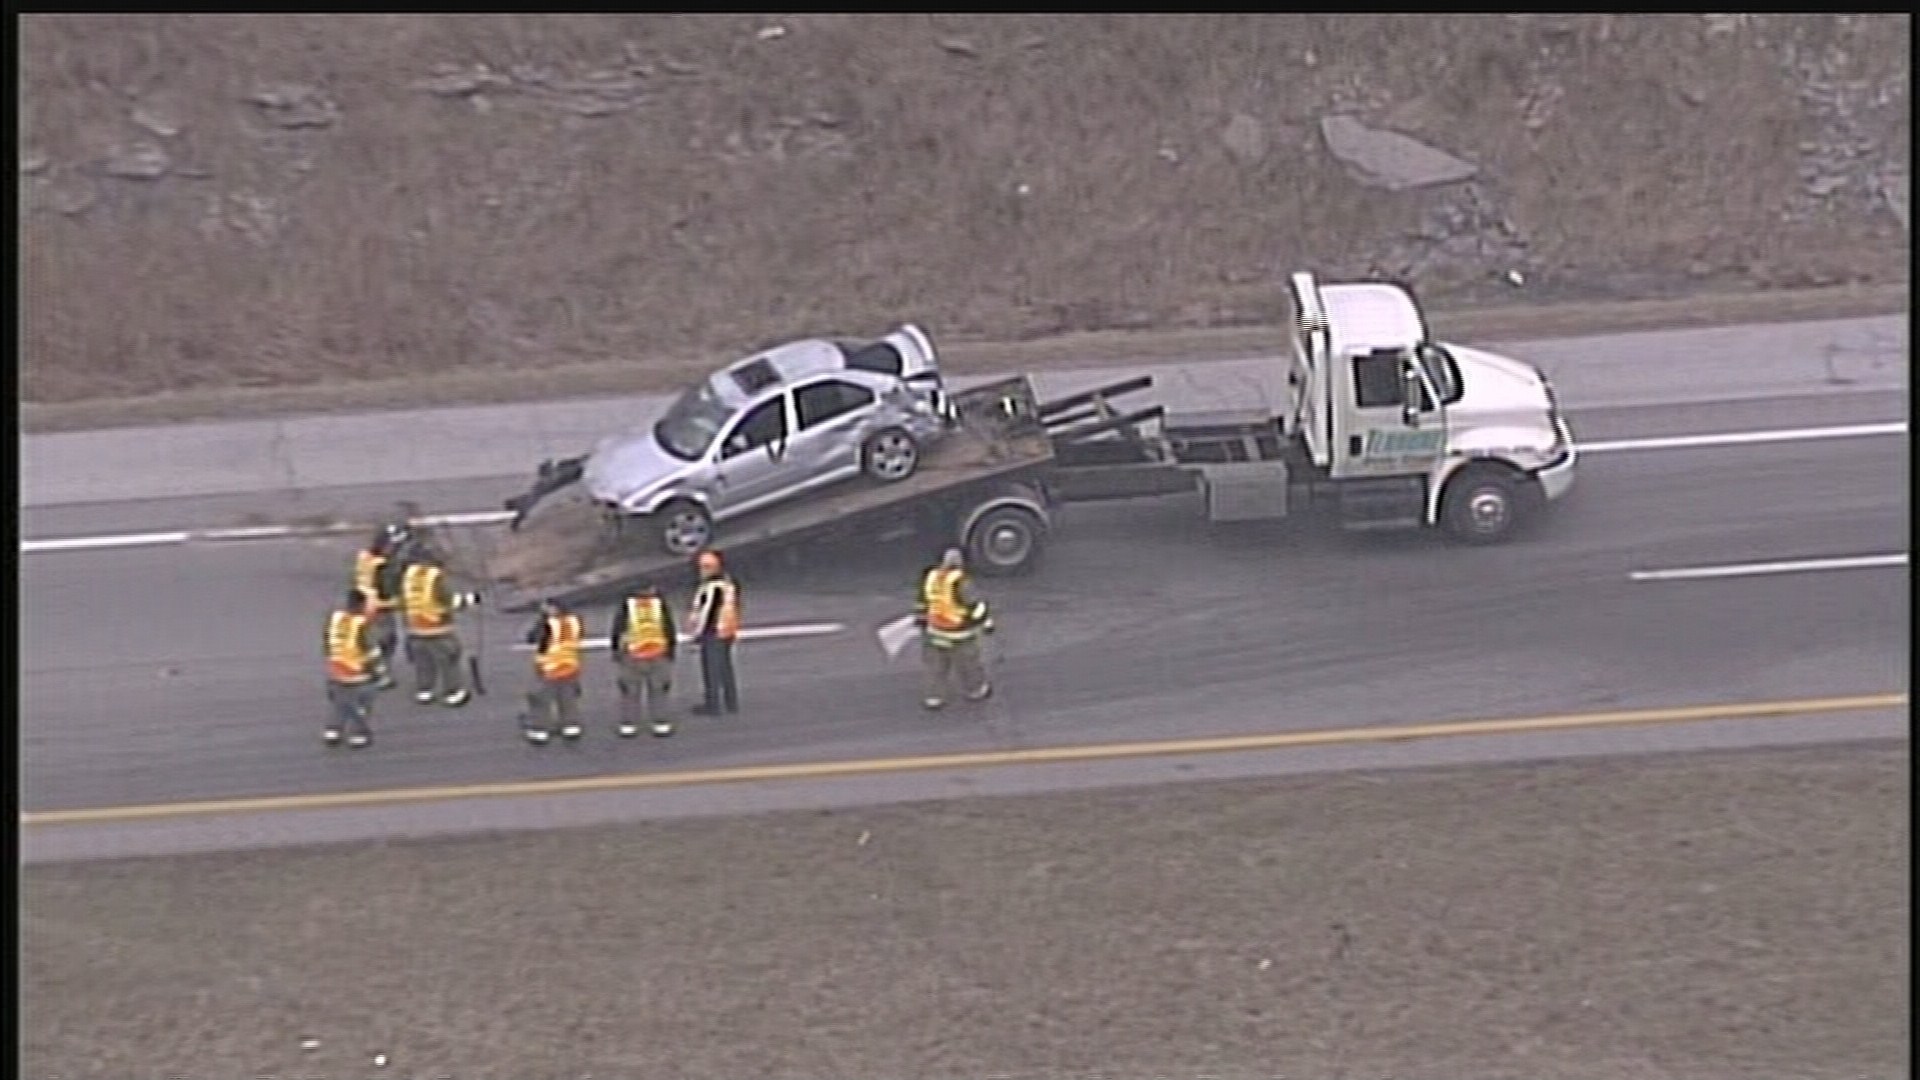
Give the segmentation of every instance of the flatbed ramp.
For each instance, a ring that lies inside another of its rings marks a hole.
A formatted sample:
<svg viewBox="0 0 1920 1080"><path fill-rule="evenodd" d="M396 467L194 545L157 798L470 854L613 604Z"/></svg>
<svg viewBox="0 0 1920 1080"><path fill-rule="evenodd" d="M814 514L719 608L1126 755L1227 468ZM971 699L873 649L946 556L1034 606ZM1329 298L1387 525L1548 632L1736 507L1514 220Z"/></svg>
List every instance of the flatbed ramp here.
<svg viewBox="0 0 1920 1080"><path fill-rule="evenodd" d="M892 518L935 517L950 506L1045 469L1054 460L1054 446L1036 419L1030 384L1020 378L972 390L954 398L961 425L925 450L920 466L908 480L885 484L862 477L776 507L717 525L713 545L723 552L745 555L776 544L791 544ZM493 584L495 604L509 611L527 610L549 595L571 603L600 599L646 577L668 586L692 576L691 559L658 550L651 536L616 537L608 528L602 512L577 485L545 502L514 532L502 530L477 540L483 547L481 574Z"/></svg>

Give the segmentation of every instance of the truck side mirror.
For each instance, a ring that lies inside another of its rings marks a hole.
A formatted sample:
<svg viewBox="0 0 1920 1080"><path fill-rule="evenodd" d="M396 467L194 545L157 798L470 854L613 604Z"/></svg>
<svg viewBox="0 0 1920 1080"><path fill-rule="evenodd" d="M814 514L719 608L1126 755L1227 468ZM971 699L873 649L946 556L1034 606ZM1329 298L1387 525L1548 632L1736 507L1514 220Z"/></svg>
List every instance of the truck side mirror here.
<svg viewBox="0 0 1920 1080"><path fill-rule="evenodd" d="M1410 428L1418 428L1422 387L1419 372L1412 359L1407 359L1401 367L1402 385L1402 409L1403 423Z"/></svg>

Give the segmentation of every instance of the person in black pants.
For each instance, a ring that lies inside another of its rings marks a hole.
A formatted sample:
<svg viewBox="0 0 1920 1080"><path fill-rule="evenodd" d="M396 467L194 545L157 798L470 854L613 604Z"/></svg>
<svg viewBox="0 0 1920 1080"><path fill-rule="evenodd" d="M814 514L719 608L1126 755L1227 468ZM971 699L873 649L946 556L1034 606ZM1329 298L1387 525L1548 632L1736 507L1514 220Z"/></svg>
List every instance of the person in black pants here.
<svg viewBox="0 0 1920 1080"><path fill-rule="evenodd" d="M701 580L688 621L699 645L705 701L691 711L705 717L739 712L737 683L732 654L739 629L739 592L736 583L725 573L719 554L707 550L697 557Z"/></svg>

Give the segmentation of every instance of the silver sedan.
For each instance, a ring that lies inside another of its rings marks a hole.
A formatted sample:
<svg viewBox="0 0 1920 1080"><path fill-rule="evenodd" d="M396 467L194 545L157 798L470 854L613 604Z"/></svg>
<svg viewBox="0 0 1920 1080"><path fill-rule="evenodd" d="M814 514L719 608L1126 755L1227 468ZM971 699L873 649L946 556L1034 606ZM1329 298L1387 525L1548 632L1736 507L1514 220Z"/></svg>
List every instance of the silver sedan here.
<svg viewBox="0 0 1920 1080"><path fill-rule="evenodd" d="M766 509L863 475L882 483L897 483L915 474L923 449L947 429L947 409L932 341L917 326L905 325L871 344L811 339L781 345L738 361L681 394L649 431L604 440L587 459L583 476L590 495L628 524L639 518L669 554L688 555L709 544L717 523Z"/></svg>

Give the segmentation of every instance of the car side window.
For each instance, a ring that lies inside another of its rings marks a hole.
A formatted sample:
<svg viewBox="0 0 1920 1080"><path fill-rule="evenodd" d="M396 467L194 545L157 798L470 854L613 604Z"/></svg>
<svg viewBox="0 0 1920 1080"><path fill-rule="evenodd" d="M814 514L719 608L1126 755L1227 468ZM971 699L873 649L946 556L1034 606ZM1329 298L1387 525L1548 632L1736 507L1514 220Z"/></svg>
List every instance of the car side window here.
<svg viewBox="0 0 1920 1080"><path fill-rule="evenodd" d="M800 428L805 430L827 422L868 405L874 401L875 395L866 388L842 381L833 380L802 387L794 393Z"/></svg>
<svg viewBox="0 0 1920 1080"><path fill-rule="evenodd" d="M882 341L856 347L843 348L847 355L846 366L851 369L869 371L885 375L900 376L904 369L904 360L897 348L889 342Z"/></svg>
<svg viewBox="0 0 1920 1080"><path fill-rule="evenodd" d="M1351 362L1356 406L1362 408L1398 407L1404 402L1400 354L1389 352L1375 352L1354 357Z"/></svg>
<svg viewBox="0 0 1920 1080"><path fill-rule="evenodd" d="M723 455L728 458L767 446L784 438L788 434L783 395L756 406L743 417L727 440Z"/></svg>

